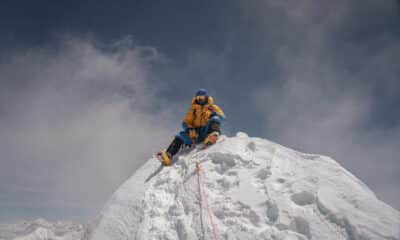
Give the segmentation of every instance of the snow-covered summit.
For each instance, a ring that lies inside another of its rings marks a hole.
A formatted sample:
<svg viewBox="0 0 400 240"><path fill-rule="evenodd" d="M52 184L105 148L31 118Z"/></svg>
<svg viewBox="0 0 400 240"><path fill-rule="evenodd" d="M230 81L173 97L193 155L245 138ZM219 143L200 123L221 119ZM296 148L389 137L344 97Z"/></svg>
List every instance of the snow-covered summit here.
<svg viewBox="0 0 400 240"><path fill-rule="evenodd" d="M205 150L184 151L178 155L177 161L173 166L162 168L157 160L151 159L145 164L115 192L84 238L93 240L152 239L213 239L213 230L218 239L300 239L336 240L345 239L361 240L366 239L400 239L400 216L398 211L376 198L375 194L362 182L329 157L298 152L261 138L251 138L242 132L231 138L223 136L217 144ZM200 182L195 170L196 161L200 162L202 176ZM200 194L202 181L205 195Z"/></svg>

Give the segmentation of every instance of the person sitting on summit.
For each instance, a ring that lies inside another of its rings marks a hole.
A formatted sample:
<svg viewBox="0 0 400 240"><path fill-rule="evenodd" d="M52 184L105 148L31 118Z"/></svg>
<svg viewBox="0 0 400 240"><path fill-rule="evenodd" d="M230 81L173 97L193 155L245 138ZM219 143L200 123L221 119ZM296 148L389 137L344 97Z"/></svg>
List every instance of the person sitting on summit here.
<svg viewBox="0 0 400 240"><path fill-rule="evenodd" d="M221 133L220 126L225 117L224 113L220 107L215 104L212 96L209 96L207 90L201 89L196 92L196 96L192 98L191 106L182 123L183 131L176 135L174 139L166 150L163 150L157 153L157 157L165 167L171 165L173 156L178 152L183 144L190 146L199 143L203 142L206 146L214 144L217 142L218 138Z"/></svg>

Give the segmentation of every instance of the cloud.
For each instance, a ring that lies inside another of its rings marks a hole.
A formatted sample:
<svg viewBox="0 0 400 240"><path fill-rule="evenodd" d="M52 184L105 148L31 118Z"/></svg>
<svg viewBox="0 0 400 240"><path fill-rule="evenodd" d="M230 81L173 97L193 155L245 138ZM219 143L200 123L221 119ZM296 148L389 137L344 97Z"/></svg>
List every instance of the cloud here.
<svg viewBox="0 0 400 240"><path fill-rule="evenodd" d="M259 2L243 6L245 12L259 23L260 34L270 34L268 44L274 48L275 62L281 71L278 80L266 83L258 89L254 90L253 101L259 111L263 114L265 134L279 142L304 151L321 153L332 156L364 181L384 200L398 209L400 193L396 184L399 180L400 165L398 161L400 128L398 122L392 120L397 114L389 111L388 103L394 102L400 92L400 85L398 81L400 74L396 63L400 61L400 38L387 29L391 20L397 14L392 7L396 7L394 1L384 4L365 0L361 5L344 1L327 2L303 1L288 1ZM273 29L275 23L279 23L279 31ZM377 35L365 35L372 32ZM378 114L386 114L379 118Z"/></svg>
<svg viewBox="0 0 400 240"><path fill-rule="evenodd" d="M174 132L165 129L176 129L195 89L200 87L209 89L228 116L224 129L225 134L239 129L308 152L316 152L333 156L369 185L383 199L398 208L399 191L397 187L399 168L396 158L399 135L398 97L400 92L398 59L400 55L398 31L398 4L394 1L381 2L370 0L344 1L276 0L268 1L251 1L240 1L240 11L233 6L223 8L226 13L218 21L223 31L218 31L199 46L196 41L184 44L168 59L155 48L136 44L130 37L109 44L90 38L62 37L60 41L40 47L2 53L0 59L0 165L0 218L5 218L5 211L14 216L17 211L24 217L50 215L58 209L64 209L53 216L75 216L86 209L91 209L83 218L93 215L117 186L154 152L169 143ZM178 42L187 40L171 38L167 32L160 39L168 38ZM160 48L170 49L171 45L160 40ZM186 33L194 37L198 29ZM185 28L190 22L182 22Z"/></svg>
<svg viewBox="0 0 400 240"><path fill-rule="evenodd" d="M129 38L110 44L100 43L88 38L63 37L55 46L51 46L10 53L7 61L1 62L0 67L2 89L0 93L0 151L2 155L0 161L0 209L5 212L20 212L24 209L26 214L36 209L31 217L52 216L48 209L61 209L70 215L78 214L83 209L89 210L90 214L98 211L115 188L146 160L151 157L151 153L166 145L172 136L171 127L175 116L165 107L164 99L159 98L158 93L163 85L153 74L152 67L166 59L154 48L134 45Z"/></svg>

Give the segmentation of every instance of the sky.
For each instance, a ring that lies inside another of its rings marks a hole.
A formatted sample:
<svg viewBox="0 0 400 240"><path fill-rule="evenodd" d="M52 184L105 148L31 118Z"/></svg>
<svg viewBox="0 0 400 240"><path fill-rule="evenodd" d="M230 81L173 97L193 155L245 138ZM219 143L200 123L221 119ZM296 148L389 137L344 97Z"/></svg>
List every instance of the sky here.
<svg viewBox="0 0 400 240"><path fill-rule="evenodd" d="M222 131L230 137L240 130L254 137L265 138L300 151L331 156L369 186L379 198L400 210L400 161L400 113L400 1L347 0L327 1L296 0L146 1L24 1L18 0L0 2L0 222L41 217L53 220L70 220L84 222L92 220L116 188L159 149L165 148L179 128L191 98L198 88L207 88L228 116Z"/></svg>

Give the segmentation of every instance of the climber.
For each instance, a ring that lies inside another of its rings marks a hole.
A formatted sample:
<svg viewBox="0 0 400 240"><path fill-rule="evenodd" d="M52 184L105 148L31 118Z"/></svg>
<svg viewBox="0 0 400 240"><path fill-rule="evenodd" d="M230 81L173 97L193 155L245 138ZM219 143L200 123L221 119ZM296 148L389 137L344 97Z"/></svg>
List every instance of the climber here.
<svg viewBox="0 0 400 240"><path fill-rule="evenodd" d="M177 153L183 144L190 146L199 143L204 143L205 147L216 143L220 134L221 134L220 126L225 116L221 108L214 104L213 97L208 95L208 93L205 89L201 89L196 92L196 96L192 98L191 106L184 119L182 124L183 130L176 136L167 149L157 153L157 157L165 167L171 165L173 156Z"/></svg>

